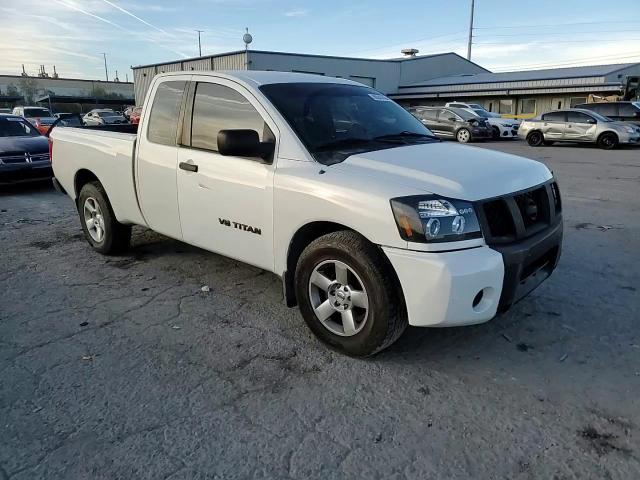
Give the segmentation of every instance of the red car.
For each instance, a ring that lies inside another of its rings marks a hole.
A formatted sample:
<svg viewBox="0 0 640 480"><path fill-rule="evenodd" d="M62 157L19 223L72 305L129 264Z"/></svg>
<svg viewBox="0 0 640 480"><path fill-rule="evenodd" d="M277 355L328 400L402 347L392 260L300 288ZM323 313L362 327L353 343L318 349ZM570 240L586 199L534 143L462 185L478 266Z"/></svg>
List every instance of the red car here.
<svg viewBox="0 0 640 480"><path fill-rule="evenodd" d="M135 107L132 112L129 119L131 124L139 124L142 110L142 107Z"/></svg>

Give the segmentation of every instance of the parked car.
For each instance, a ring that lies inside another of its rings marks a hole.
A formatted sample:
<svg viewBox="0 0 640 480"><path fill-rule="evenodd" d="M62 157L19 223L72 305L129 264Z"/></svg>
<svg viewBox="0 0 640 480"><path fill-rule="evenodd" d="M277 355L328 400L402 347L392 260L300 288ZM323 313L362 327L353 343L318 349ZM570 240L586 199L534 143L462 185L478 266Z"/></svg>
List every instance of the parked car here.
<svg viewBox="0 0 640 480"><path fill-rule="evenodd" d="M120 124L124 124L129 123L124 116L118 114L112 110L108 109L96 109L87 113L83 118L84 123L87 125L103 125Z"/></svg>
<svg viewBox="0 0 640 480"><path fill-rule="evenodd" d="M508 138L517 138L520 121L518 120L503 118L500 114L477 109L464 109L475 115L486 120L490 127L493 139Z"/></svg>
<svg viewBox="0 0 640 480"><path fill-rule="evenodd" d="M298 305L308 326L322 341L350 355L369 356L392 344L407 326L456 326L486 322L538 286L555 269L560 253L563 227L559 189L550 170L542 163L508 154L442 142L399 105L373 89L350 80L295 73L254 71L222 72L161 73L152 80L137 136L88 128L62 128L51 131L55 182L76 204L86 238L93 249L106 255L128 248L134 224L275 273L283 279L284 298L289 306Z"/></svg>
<svg viewBox="0 0 640 480"><path fill-rule="evenodd" d="M449 102L445 104L445 107L458 108L469 109L478 110L482 110L486 111L486 109L482 106L478 104L473 103L457 102Z"/></svg>
<svg viewBox="0 0 640 480"><path fill-rule="evenodd" d="M446 107L412 107L408 110L437 136L441 138L452 138L461 143L467 143L471 141L492 138L492 131L485 119L471 113L465 109Z"/></svg>
<svg viewBox="0 0 640 480"><path fill-rule="evenodd" d="M142 110L142 107L135 107L132 111L129 119L132 124L137 124L139 123Z"/></svg>
<svg viewBox="0 0 640 480"><path fill-rule="evenodd" d="M574 108L589 110L616 121L627 122L640 125L640 102L620 101L622 102L613 102L589 103L576 105Z"/></svg>
<svg viewBox="0 0 640 480"><path fill-rule="evenodd" d="M21 116L14 115L0 114L0 183L8 183L19 181L44 179L52 177L52 172L49 153L49 143L47 138L41 135L35 127Z"/></svg>
<svg viewBox="0 0 640 480"><path fill-rule="evenodd" d="M575 109L561 110L546 113L535 119L522 121L519 131L519 137L526 140L531 146L550 145L557 141L566 142L594 143L604 149L614 149L620 144L638 144L640 140L640 127L622 122L618 122L590 110Z"/></svg>
<svg viewBox="0 0 640 480"><path fill-rule="evenodd" d="M50 111L51 110L41 107L22 106L13 108L13 115L21 116L33 123L40 133L44 135L56 119Z"/></svg>
<svg viewBox="0 0 640 480"><path fill-rule="evenodd" d="M127 106L123 112L123 116L129 120L132 112L135 107L136 106Z"/></svg>

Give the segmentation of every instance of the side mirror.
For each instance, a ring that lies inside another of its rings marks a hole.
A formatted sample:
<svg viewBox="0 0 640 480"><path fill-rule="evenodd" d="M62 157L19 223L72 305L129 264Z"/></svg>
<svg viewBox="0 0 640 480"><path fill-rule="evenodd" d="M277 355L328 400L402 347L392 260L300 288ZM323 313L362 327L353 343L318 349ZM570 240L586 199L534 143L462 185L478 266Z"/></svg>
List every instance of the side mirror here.
<svg viewBox="0 0 640 480"><path fill-rule="evenodd" d="M275 144L266 142L260 142L258 133L254 130L244 129L236 129L232 130L221 130L218 132L217 139L218 152L222 155L227 156L233 156L269 159L274 152Z"/></svg>

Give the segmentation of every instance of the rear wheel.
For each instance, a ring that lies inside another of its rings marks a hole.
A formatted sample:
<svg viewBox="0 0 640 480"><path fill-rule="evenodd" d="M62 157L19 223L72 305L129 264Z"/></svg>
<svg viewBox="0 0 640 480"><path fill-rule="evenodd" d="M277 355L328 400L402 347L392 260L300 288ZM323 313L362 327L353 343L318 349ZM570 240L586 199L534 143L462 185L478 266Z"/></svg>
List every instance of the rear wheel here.
<svg viewBox="0 0 640 480"><path fill-rule="evenodd" d="M408 324L403 298L387 260L378 248L356 233L349 231L338 231L318 238L305 249L298 262L295 275L296 294L304 320L315 335L326 344L348 355L363 357L372 355L388 347L399 338Z"/></svg>
<svg viewBox="0 0 640 480"><path fill-rule="evenodd" d="M535 131L530 133L527 137L527 141L530 146L532 146L536 147L542 145L544 141L544 137L542 133L538 131Z"/></svg>
<svg viewBox="0 0 640 480"><path fill-rule="evenodd" d="M463 143L468 143L471 139L471 134L469 130L465 128L460 128L456 134L456 138L458 142Z"/></svg>
<svg viewBox="0 0 640 480"><path fill-rule="evenodd" d="M87 240L93 249L103 254L114 254L124 251L130 245L131 227L118 222L114 214L105 191L98 181L85 184L81 190L78 201L78 210L83 231Z"/></svg>
<svg viewBox="0 0 640 480"><path fill-rule="evenodd" d="M606 132L601 134L597 141L598 147L604 149L609 150L614 149L619 145L619 140L616 134L611 132Z"/></svg>

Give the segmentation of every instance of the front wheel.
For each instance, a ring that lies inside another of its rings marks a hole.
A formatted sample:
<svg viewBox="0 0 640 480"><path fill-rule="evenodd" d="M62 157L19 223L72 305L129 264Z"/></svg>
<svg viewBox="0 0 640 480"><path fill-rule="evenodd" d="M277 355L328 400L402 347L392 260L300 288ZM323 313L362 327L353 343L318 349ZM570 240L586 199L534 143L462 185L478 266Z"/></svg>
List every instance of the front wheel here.
<svg viewBox="0 0 640 480"><path fill-rule="evenodd" d="M100 182L89 182L82 187L78 200L78 211L80 216L81 224L85 237L93 249L103 254L113 254L121 252L129 246L131 237L131 227L118 222L114 214L105 191Z"/></svg>
<svg viewBox="0 0 640 480"><path fill-rule="evenodd" d="M502 137L501 136L500 130L497 126L493 126L492 129L492 137L495 141L496 140Z"/></svg>
<svg viewBox="0 0 640 480"><path fill-rule="evenodd" d="M465 128L461 128L456 134L456 138L459 143L468 143L471 139L471 134L469 130Z"/></svg>
<svg viewBox="0 0 640 480"><path fill-rule="evenodd" d="M530 133L527 137L527 141L530 146L536 147L542 145L544 141L544 137L542 133L538 131L535 131Z"/></svg>
<svg viewBox="0 0 640 480"><path fill-rule="evenodd" d="M307 246L298 262L295 275L295 290L303 318L311 330L321 341L342 352L352 356L364 357L372 355L388 347L400 337L407 325L407 316L402 295L388 261L378 248L356 233L349 231L338 231L320 237Z"/></svg>
<svg viewBox="0 0 640 480"><path fill-rule="evenodd" d="M597 143L598 147L603 149L610 150L615 149L618 145L619 141L617 135L611 132L604 133L598 138Z"/></svg>

